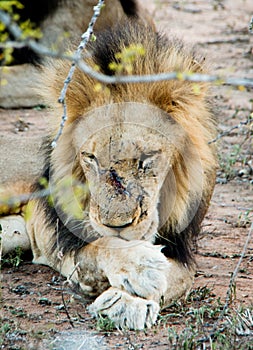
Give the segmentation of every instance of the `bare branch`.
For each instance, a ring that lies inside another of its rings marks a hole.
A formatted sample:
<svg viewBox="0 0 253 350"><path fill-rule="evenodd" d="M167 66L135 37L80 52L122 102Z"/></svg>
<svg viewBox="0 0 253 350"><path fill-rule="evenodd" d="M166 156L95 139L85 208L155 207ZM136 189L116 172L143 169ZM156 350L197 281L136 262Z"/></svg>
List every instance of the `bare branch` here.
<svg viewBox="0 0 253 350"><path fill-rule="evenodd" d="M223 84L227 85L238 86L253 87L253 79L231 77L227 77L219 75L214 75L185 72L168 72L152 75L148 75L108 76L93 69L82 60L79 55L68 55L58 51L53 51L31 39L24 39L26 45L39 55L65 59L73 62L73 64L79 67L82 71L100 82L105 84L128 83L146 83L173 80L184 80L192 82L209 82L223 85ZM11 22L10 16L4 12L0 10L0 19L8 28L14 36L16 40L20 40L21 33L22 33L17 24ZM8 47L10 46L10 42L8 42Z"/></svg>
<svg viewBox="0 0 253 350"><path fill-rule="evenodd" d="M12 22L11 16L2 10L0 10L0 22L2 22L8 29L15 39L17 41L9 41L6 43L1 43L1 48L5 48L14 47L14 49L17 45L17 43L21 43L24 48L24 46L28 47L36 53L41 56L45 56L49 57L60 58L71 60L73 60L71 56L64 55L61 51L54 51L39 43L35 40L31 38L23 38L22 35L22 31L18 25L14 22Z"/></svg>
<svg viewBox="0 0 253 350"><path fill-rule="evenodd" d="M64 83L58 102L62 104L63 106L63 114L62 119L59 130L58 130L57 134L51 144L53 148L57 146L57 142L62 133L65 123L67 119L67 108L65 100L67 90L68 86L72 79L76 66L76 61L78 62L80 59L82 50L85 48L91 37L93 33L94 26L98 17L99 17L101 10L104 5L104 0L99 0L97 6L94 7L94 12L91 20L85 33L82 34L82 39L74 55L75 59L72 64L67 77Z"/></svg>
<svg viewBox="0 0 253 350"><path fill-rule="evenodd" d="M248 233L243 249L240 255L240 259L239 259L237 264L231 276L229 286L227 291L225 304L220 315L213 328L212 333L216 333L215 332L217 329L219 323L223 318L227 310L231 299L231 295L234 284L241 264L243 259L245 256L249 243L252 237L253 229L253 221L252 223Z"/></svg>
<svg viewBox="0 0 253 350"><path fill-rule="evenodd" d="M37 191L33 193L25 193L21 195L8 197L9 198L0 198L0 206L7 206L8 208L12 208L17 206L17 204L22 203L26 203L30 200L35 199L37 199L50 196L51 192L52 193L50 189L48 188L47 188L40 191Z"/></svg>
<svg viewBox="0 0 253 350"><path fill-rule="evenodd" d="M247 119L246 121L242 121L238 124L232 127L217 135L217 137L207 143L209 144L213 143L217 141L223 137L229 135L232 131L236 129L240 129L243 126L248 125L253 122L253 117L251 114Z"/></svg>
<svg viewBox="0 0 253 350"><path fill-rule="evenodd" d="M85 73L102 83L108 84L125 83L147 83L163 81L172 80L183 80L193 82L212 82L220 85L224 84L227 85L240 86L253 87L253 79L225 77L217 75L210 75L206 74L178 72L162 73L157 74L153 75L139 75L117 76L108 76L94 70L90 67L82 60L74 60L77 66Z"/></svg>
<svg viewBox="0 0 253 350"><path fill-rule="evenodd" d="M4 49L11 48L20 49L25 47L28 45L24 42L12 41L7 41L3 43L0 43L0 49Z"/></svg>
<svg viewBox="0 0 253 350"><path fill-rule="evenodd" d="M211 338L211 339L215 336L217 331L219 327L220 322L222 321L228 309L229 303L230 303L232 290L241 264L246 254L247 249L250 241L252 237L253 229L253 221L252 223L248 233L244 246L240 255L240 258L231 276L229 286L227 291L225 303L223 308L217 320L208 335L202 338L198 339L198 343L203 343L207 341ZM219 332L222 332L224 330L224 326L219 329Z"/></svg>

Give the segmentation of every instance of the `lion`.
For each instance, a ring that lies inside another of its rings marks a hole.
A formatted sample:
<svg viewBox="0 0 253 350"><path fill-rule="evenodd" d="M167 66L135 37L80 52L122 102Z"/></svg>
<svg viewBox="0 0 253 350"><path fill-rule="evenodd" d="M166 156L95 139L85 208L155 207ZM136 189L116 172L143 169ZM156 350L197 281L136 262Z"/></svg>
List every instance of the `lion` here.
<svg viewBox="0 0 253 350"><path fill-rule="evenodd" d="M40 93L53 110L54 118L50 122L50 132L44 144L45 160L44 173L29 189L35 194L24 209L25 215L15 213L2 219L2 250L4 254L14 248L17 242L22 248L32 250L34 263L47 265L58 271L79 287L83 294L95 298L87 308L93 316L106 315L118 328L141 329L148 328L154 325L161 309L174 300L185 297L193 285L195 267L194 247L213 192L216 174L216 150L211 141L216 133L216 125L210 101L209 84L201 82L197 84L182 79L143 83L117 83L104 86L77 68L66 94L68 118L55 148L51 146L61 122L62 108L57 101L71 64L63 60L51 60L42 68ZM120 75L130 74L122 62L123 52L135 48L136 55L131 63L131 74L144 75L178 71L182 72L205 73L208 69L205 59L183 44L179 39L155 32L151 27L136 20L127 20L97 34L96 41L89 43L82 56L93 67L110 76L116 76L115 65L122 68ZM35 195L46 189L51 194L50 198Z"/></svg>

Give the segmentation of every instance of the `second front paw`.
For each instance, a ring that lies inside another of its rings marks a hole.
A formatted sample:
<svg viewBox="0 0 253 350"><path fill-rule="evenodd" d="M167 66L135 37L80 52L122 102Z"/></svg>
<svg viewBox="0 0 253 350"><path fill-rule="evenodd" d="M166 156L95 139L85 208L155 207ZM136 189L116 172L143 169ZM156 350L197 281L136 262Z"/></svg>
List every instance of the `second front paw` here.
<svg viewBox="0 0 253 350"><path fill-rule="evenodd" d="M139 330L151 327L156 321L158 315L159 309L159 304L152 300L148 300L137 297L132 296L128 294L128 293L117 288L110 288L103 293L88 307L88 311L94 316L97 317L100 315L104 315L114 322L116 327L122 329L128 329Z"/></svg>

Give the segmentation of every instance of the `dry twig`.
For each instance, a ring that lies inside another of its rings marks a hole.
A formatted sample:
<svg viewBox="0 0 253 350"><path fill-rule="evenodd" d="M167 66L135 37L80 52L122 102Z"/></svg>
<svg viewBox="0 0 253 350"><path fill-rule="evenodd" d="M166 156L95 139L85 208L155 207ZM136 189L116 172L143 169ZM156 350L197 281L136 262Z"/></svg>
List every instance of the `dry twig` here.
<svg viewBox="0 0 253 350"><path fill-rule="evenodd" d="M232 127L217 135L217 137L212 140L208 142L209 144L213 143L217 141L223 137L229 135L232 131L236 129L240 129L242 126L249 125L252 123L253 123L253 114L246 119L248 120L242 121L238 124Z"/></svg>
<svg viewBox="0 0 253 350"><path fill-rule="evenodd" d="M32 49L36 53L41 56L47 56L65 59L71 61L85 73L102 83L106 84L127 83L146 83L163 81L168 80L184 80L194 82L207 82L237 86L253 87L253 79L240 78L226 77L218 75L200 74L188 72L180 73L182 72L168 72L152 75L137 75L119 76L121 75L113 76L108 76L102 73L96 71L89 66L81 59L79 55L68 55L61 52L53 51L31 39L25 39L25 45ZM21 40L22 31L17 24L12 22L10 16L3 11L0 10L0 21L2 21L10 31L16 40ZM8 46L9 48L12 42L8 42ZM18 44L15 41L14 44Z"/></svg>
<svg viewBox="0 0 253 350"><path fill-rule="evenodd" d="M231 276L229 286L226 294L226 298L224 306L217 320L208 335L209 336L199 339L198 338L198 343L203 343L208 341L216 336L217 331L221 332L224 331L224 327L219 328L220 324L220 323L223 319L228 309L228 307L231 301L232 291L233 291L233 287L235 284L235 280L237 276L240 266L244 257L245 257L248 246L250 241L252 237L253 229L253 221L252 223L248 233L244 246L240 255L240 258Z"/></svg>
<svg viewBox="0 0 253 350"><path fill-rule="evenodd" d="M217 322L219 322L221 318L222 319L226 312L228 308L228 306L231 300L232 290L235 283L235 280L237 276L239 269L243 259L244 258L250 241L252 237L253 227L253 221L252 223L248 233L244 246L237 264L231 276L229 286L227 291L225 304L221 314Z"/></svg>

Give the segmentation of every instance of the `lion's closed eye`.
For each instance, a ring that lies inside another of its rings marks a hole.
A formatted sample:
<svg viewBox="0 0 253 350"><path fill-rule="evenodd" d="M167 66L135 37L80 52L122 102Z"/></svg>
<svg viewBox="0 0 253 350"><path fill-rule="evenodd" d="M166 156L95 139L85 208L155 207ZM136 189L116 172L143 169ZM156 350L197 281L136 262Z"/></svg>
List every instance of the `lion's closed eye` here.
<svg viewBox="0 0 253 350"><path fill-rule="evenodd" d="M138 170L139 172L143 172L144 174L148 174L152 171L153 172L155 172L155 169L158 168L159 158L160 153L161 155L161 151L151 151L153 152L143 153L142 153L138 162Z"/></svg>
<svg viewBox="0 0 253 350"><path fill-rule="evenodd" d="M82 151L81 154L81 159L83 163L87 166L92 166L98 168L99 168L99 165L98 160L94 154L86 152L87 151Z"/></svg>

